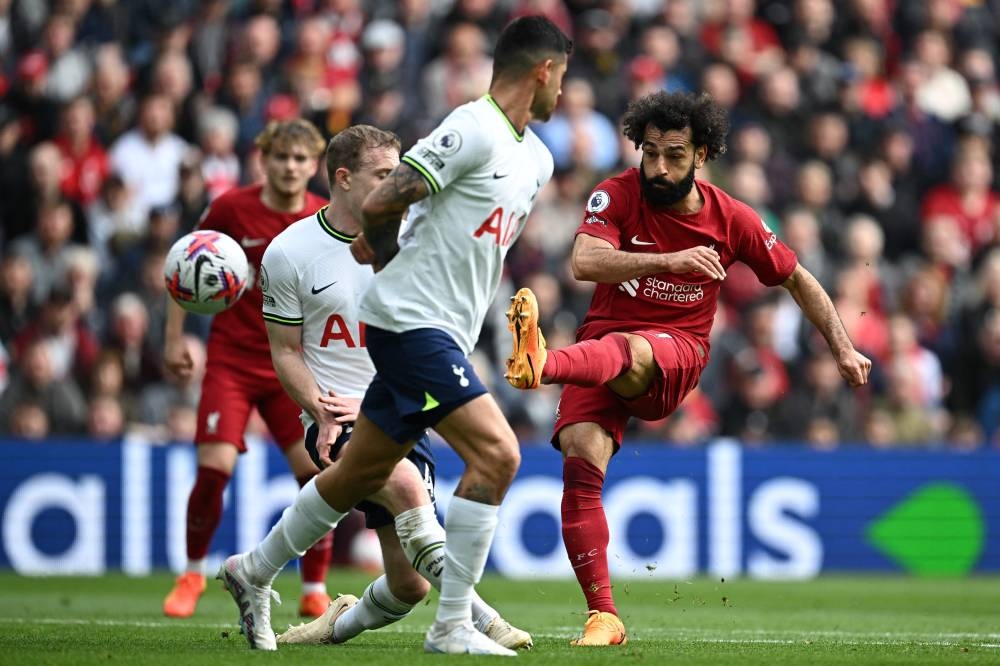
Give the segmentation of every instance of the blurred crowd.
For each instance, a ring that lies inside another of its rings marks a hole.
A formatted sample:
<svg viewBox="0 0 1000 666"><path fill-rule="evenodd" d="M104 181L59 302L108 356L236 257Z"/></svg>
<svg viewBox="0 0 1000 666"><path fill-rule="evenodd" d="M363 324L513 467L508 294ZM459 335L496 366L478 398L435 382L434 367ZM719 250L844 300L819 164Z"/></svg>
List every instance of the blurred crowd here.
<svg viewBox="0 0 1000 666"><path fill-rule="evenodd" d="M593 287L573 280L566 260L589 190L604 177L638 163L638 153L622 137L617 123L629 100L658 89L708 92L731 113L729 152L699 174L753 206L830 292L854 341L876 363L871 387L848 390L825 346L783 289L765 290L747 269L730 269L713 336L712 358L699 389L665 422L635 422L627 437L693 445L724 435L752 444L806 443L819 449L853 445L977 448L1000 441L1000 93L1000 0L245 0L0 0L0 431L32 439L73 433L111 440L136 427L165 442L192 439L200 377L184 384L165 374L161 363L165 302L161 265L170 242L193 228L209 201L229 188L260 180L253 139L268 120L302 115L330 136L352 123L365 122L399 133L405 148L432 128L451 108L484 94L489 84L492 44L505 21L523 14L545 13L574 38L575 46L556 117L535 129L554 154L556 170L510 258L503 288L474 355L523 441L545 442L558 400L557 386L524 395L509 388L499 373L508 345L502 306L515 287L531 286L539 297L546 337L556 347L572 341ZM205 319L189 316L192 341L205 339ZM322 172L310 188L326 195Z"/></svg>

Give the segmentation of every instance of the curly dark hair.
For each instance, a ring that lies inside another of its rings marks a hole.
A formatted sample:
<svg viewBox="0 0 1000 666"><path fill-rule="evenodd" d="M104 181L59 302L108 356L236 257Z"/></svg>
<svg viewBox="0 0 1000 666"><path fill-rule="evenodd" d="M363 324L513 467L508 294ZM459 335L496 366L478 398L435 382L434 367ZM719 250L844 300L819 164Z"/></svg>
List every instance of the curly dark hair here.
<svg viewBox="0 0 1000 666"><path fill-rule="evenodd" d="M727 113L709 95L678 92L674 93L659 91L645 96L630 103L623 118L623 133L638 149L644 140L646 128L651 124L661 131L682 130L687 127L691 128L694 146L707 146L709 161L726 152L726 139L729 127Z"/></svg>

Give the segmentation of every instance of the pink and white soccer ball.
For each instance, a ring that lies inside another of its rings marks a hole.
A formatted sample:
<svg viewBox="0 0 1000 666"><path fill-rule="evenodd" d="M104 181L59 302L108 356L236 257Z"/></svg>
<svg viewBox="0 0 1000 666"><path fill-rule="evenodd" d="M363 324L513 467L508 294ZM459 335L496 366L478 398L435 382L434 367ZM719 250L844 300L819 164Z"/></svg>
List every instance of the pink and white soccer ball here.
<svg viewBox="0 0 1000 666"><path fill-rule="evenodd" d="M224 310L236 302L245 291L248 283L248 260L242 248L235 240L223 233L211 230L200 230L187 234L176 241L170 249L165 260L164 275L167 291L174 300L187 311L198 314L215 314Z"/></svg>

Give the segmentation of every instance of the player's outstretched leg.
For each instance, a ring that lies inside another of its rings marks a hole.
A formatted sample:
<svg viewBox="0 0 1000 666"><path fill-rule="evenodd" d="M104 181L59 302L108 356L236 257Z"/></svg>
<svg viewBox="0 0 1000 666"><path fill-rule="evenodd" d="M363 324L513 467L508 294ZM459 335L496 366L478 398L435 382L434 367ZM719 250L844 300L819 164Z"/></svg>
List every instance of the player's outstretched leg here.
<svg viewBox="0 0 1000 666"><path fill-rule="evenodd" d="M324 613L314 620L310 622L291 627L285 632L277 636L277 644L334 644L342 642L347 638L337 638L334 630L337 619L358 603L358 597L347 595L338 595L328 606Z"/></svg>
<svg viewBox="0 0 1000 666"><path fill-rule="evenodd" d="M511 305L507 311L508 327L513 337L513 350L507 361L507 369L505 376L511 385L519 389L533 389L538 387L541 380L547 354L544 338L538 326L538 304L535 296L529 288L520 288L511 301Z"/></svg>
<svg viewBox="0 0 1000 666"><path fill-rule="evenodd" d="M400 513L395 519L395 528L402 548L413 567L436 589L440 590L443 569L445 532L438 520L432 505L425 505ZM500 645L509 649L530 649L534 646L531 634L512 625L473 591L472 600L472 617L475 628Z"/></svg>
<svg viewBox="0 0 1000 666"><path fill-rule="evenodd" d="M543 336L538 325L539 314L537 300L529 288L521 288L512 299L512 303L507 312L508 327L513 337L512 352L508 359L505 377L512 386L521 389L535 389L541 382L589 387L600 386L622 375L633 366L633 355L628 336L621 334L611 333L601 338L582 341L561 349L548 350Z"/></svg>
<svg viewBox="0 0 1000 666"><path fill-rule="evenodd" d="M228 557L221 566L216 578L222 581L225 588L231 595L239 608L241 627L251 649L272 650L277 649L275 636L270 623L270 602L273 597L280 604L280 597L271 588L270 583L259 585L252 584L249 574L243 565L246 555L240 554Z"/></svg>

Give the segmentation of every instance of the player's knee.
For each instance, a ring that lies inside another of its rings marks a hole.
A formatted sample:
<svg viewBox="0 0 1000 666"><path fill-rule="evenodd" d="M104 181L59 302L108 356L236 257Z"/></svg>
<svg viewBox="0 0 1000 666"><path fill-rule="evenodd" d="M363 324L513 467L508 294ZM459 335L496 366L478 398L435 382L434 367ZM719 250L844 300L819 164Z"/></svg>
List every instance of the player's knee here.
<svg viewBox="0 0 1000 666"><path fill-rule="evenodd" d="M575 457L584 459L601 469L606 469L613 450L613 443L609 435L595 424L576 424L560 430L559 443L564 458Z"/></svg>
<svg viewBox="0 0 1000 666"><path fill-rule="evenodd" d="M351 478L351 482L358 490L358 494L362 497L367 497L373 495L385 487L392 474L394 467L394 461L384 462L370 464L353 471Z"/></svg>
<svg viewBox="0 0 1000 666"><path fill-rule="evenodd" d="M503 437L481 448L481 453L474 462L475 470L480 476L491 480L496 487L507 488L513 480L519 468L521 460L520 451L516 439Z"/></svg>

